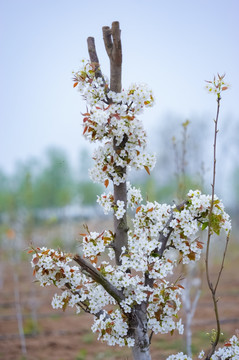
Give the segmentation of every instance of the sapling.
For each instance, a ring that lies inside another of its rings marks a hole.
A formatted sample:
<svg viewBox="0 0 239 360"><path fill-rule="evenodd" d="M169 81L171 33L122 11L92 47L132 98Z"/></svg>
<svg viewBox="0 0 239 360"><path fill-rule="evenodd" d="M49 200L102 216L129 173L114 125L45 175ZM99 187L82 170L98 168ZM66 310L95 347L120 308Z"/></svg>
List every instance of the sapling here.
<svg viewBox="0 0 239 360"><path fill-rule="evenodd" d="M77 313L84 311L93 315L94 319L92 331L98 333L98 338L111 346L117 345L131 347L134 360L150 360L150 344L153 334L172 334L176 330L182 335L184 326L178 316L181 305L181 295L184 287L180 284L180 277L172 283L166 278L175 272L178 263L188 264L198 260L205 244L198 239L198 231L203 231L210 227L210 232L218 234L223 230L229 235L231 227L230 220L220 199L215 196L201 194L199 190L190 190L184 201L179 204L168 205L155 202L143 201L140 189L136 189L127 179L130 169L144 170L150 173L155 164L155 156L146 152L147 137L139 116L144 109L153 105L154 99L152 92L146 85L134 84L123 91L121 86L122 52L119 23L114 21L111 28L103 26L103 36L106 50L110 60L111 69L110 83L103 74L100 67L93 38L88 38L89 60L82 61L82 68L74 74L74 87L79 90L86 102L87 109L83 116L83 134L86 139L99 145L93 155L95 165L90 171L90 176L93 181L103 183L107 189L111 183L113 189L98 196L97 202L101 205L105 213L112 211L114 219L114 230L105 230L100 233L90 231L87 226L82 238L80 254L69 254L59 250L49 249L45 247L30 249L33 253L32 262L34 273L41 286L54 285L63 291L53 297L52 307L65 309L69 306L75 308ZM129 207L134 210L131 228L127 223ZM167 359L191 359L182 353L171 356ZM231 349L238 348L238 338L231 338Z"/></svg>

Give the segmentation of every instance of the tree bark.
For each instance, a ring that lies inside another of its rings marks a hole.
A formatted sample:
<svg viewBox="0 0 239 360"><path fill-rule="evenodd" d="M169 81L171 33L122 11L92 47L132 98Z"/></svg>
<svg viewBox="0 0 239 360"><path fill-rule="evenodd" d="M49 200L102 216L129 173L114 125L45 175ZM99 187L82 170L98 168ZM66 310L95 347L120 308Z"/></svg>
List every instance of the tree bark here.
<svg viewBox="0 0 239 360"><path fill-rule="evenodd" d="M148 334L147 321L147 304L148 303L144 302L142 304L138 305L135 306L132 310L132 312L129 323L130 327L130 336L132 336L135 340L135 344L133 348L132 349L133 358L136 360L151 360L150 350L149 349L150 343Z"/></svg>
<svg viewBox="0 0 239 360"><path fill-rule="evenodd" d="M113 22L111 27L105 26L102 28L103 32L103 37L106 51L109 57L110 61L110 90L111 90L117 93L121 92L122 61L122 51L120 33L119 22ZM116 264L119 265L121 264L120 257L122 250L123 245L127 248L127 233L128 229L127 224L127 217L126 212L122 219L117 219L114 215L114 227L115 237L113 247L115 251L116 259ZM119 200L124 202L126 209L127 205L127 191L126 182L119 185L114 185L114 198L115 204ZM122 175L126 173L126 168L120 168L119 170ZM114 148L115 152L119 148L114 141Z"/></svg>
<svg viewBox="0 0 239 360"><path fill-rule="evenodd" d="M116 21L112 23L112 27L105 26L102 28L103 32L103 37L106 50L110 60L110 89L113 91L118 93L121 92L121 86L122 64L122 51L120 34L121 32L119 26L119 22Z"/></svg>
<svg viewBox="0 0 239 360"><path fill-rule="evenodd" d="M93 37L88 37L87 39L88 51L90 58L91 63L93 63L96 67L96 78L101 77L103 81L104 85L105 84L105 80L102 73L100 69L100 66L98 57L95 46L95 41Z"/></svg>

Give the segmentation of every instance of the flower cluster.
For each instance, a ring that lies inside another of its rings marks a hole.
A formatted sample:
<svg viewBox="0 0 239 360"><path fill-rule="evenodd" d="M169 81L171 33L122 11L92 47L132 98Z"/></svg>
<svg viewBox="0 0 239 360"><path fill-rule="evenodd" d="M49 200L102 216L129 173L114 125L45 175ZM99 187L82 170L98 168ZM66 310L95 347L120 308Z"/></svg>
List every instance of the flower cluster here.
<svg viewBox="0 0 239 360"><path fill-rule="evenodd" d="M100 256L102 252L104 252L107 245L111 243L113 240L113 236L112 232L106 231L105 231L100 234L96 232L91 232L87 235L82 233L83 237L83 251L84 257L90 258L91 262L95 264L95 257Z"/></svg>
<svg viewBox="0 0 239 360"><path fill-rule="evenodd" d="M122 218L124 214L126 211L124 202L119 200L115 203L114 198L114 196L112 192L108 192L108 194L104 193L99 196L97 196L97 202L102 206L103 210L106 215L111 211L115 210L115 215L118 219ZM129 207L132 209L139 205L143 200L140 189L138 189L134 187L128 182L127 183L127 207Z"/></svg>
<svg viewBox="0 0 239 360"><path fill-rule="evenodd" d="M154 288L148 300L149 303L147 311L148 315L148 326L154 333L158 333L165 334L170 332L172 334L176 328L181 335L183 332L184 328L181 322L181 318L178 322L176 322L177 314L180 309L181 305L180 297L183 287L180 285L170 284L166 281L158 284L156 282Z"/></svg>
<svg viewBox="0 0 239 360"><path fill-rule="evenodd" d="M183 204L178 207L169 205L149 202L138 207L133 222L134 229L128 232L128 249L123 249L122 254L122 265L125 270L132 267L137 271L149 271L149 277L156 279L162 279L172 272L174 264L176 266L175 255L179 255L179 260L184 263L188 263L199 259L203 248L203 243L198 240L198 235L200 230L205 230L209 223L209 213L211 205L211 197L203 194L198 190L188 192L188 198ZM230 220L228 215L224 210L222 202L215 196L213 210L211 217L211 229L218 235L223 228L228 235L231 228ZM162 241L167 238L167 248L161 255L160 250L162 245Z"/></svg>
<svg viewBox="0 0 239 360"><path fill-rule="evenodd" d="M222 348L220 348L212 355L211 360L219 360L217 359L225 360L230 359L235 360L239 359L239 341L238 337L234 335L230 339Z"/></svg>
<svg viewBox="0 0 239 360"><path fill-rule="evenodd" d="M126 212L125 205L124 201L118 200L115 204L113 195L110 191L108 194L103 193L101 196L97 196L97 202L102 206L104 213L104 214L108 214L111 210L114 210L116 218L119 219L121 219L125 213Z"/></svg>
<svg viewBox="0 0 239 360"><path fill-rule="evenodd" d="M75 84L86 100L87 104L90 108L84 115L83 123L84 127L83 134L90 142L99 140L103 142L103 146L99 147L93 156L95 163L95 167L90 171L90 175L93 181L105 183L109 178L117 185L126 181L125 173L121 170L127 168L128 170L132 167L139 169L145 168L148 173L155 166L155 156L145 153L146 141L146 135L142 123L136 116L142 112L144 107L148 107L153 105L154 101L152 93L145 85L139 85L133 84L127 91L123 90L120 94L109 90L109 84L97 75L98 68L88 62L83 62L83 68L79 72L75 73Z"/></svg>
<svg viewBox="0 0 239 360"><path fill-rule="evenodd" d="M206 89L207 89L209 93L213 93L217 95L218 98L220 98L221 94L221 92L226 90L229 88L229 84L226 84L224 81L225 74L223 75L221 75L217 74L217 78L215 75L213 81L205 81L209 84L207 86L206 84Z"/></svg>
<svg viewBox="0 0 239 360"><path fill-rule="evenodd" d="M134 346L134 339L128 336L127 337L128 330L128 326L126 321L126 317L117 309L114 313L108 314L107 312L103 312L100 316L94 323L92 327L92 331L99 333L98 339L107 342L111 346L117 345L122 346L128 345L130 347Z"/></svg>
<svg viewBox="0 0 239 360"><path fill-rule="evenodd" d="M215 352L210 359L213 360L238 360L239 358L239 339L234 335L224 346L215 351ZM192 358L180 352L180 353L174 355L170 355L166 360L192 360ZM198 357L200 359L202 359L205 355L204 351L201 351Z"/></svg>

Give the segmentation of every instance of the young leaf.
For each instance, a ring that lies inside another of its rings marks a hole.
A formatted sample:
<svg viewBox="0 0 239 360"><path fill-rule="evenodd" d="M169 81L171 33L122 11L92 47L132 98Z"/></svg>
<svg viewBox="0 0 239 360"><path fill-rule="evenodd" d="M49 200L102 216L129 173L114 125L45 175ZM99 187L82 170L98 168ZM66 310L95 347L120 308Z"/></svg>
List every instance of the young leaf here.
<svg viewBox="0 0 239 360"><path fill-rule="evenodd" d="M201 230L202 228L202 231L206 229L209 223L208 222L204 222L202 225Z"/></svg>
<svg viewBox="0 0 239 360"><path fill-rule="evenodd" d="M33 259L33 264L36 265L39 261L39 257L38 256Z"/></svg>
<svg viewBox="0 0 239 360"><path fill-rule="evenodd" d="M88 128L88 126L85 126L83 133L83 136L85 134Z"/></svg>
<svg viewBox="0 0 239 360"><path fill-rule="evenodd" d="M144 166L145 169L150 176L150 171L148 166Z"/></svg>

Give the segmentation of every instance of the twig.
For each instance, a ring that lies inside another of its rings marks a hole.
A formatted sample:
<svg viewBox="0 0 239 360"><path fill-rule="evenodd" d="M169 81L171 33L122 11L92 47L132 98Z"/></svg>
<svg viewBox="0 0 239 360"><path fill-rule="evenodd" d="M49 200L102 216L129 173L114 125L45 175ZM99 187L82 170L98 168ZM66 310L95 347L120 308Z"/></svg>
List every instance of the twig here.
<svg viewBox="0 0 239 360"><path fill-rule="evenodd" d="M226 254L229 241L229 236L228 234L226 241L226 243L224 251L221 265L217 280L215 286L215 291L217 290L218 284L220 280L222 272L222 271L224 267L225 258Z"/></svg>
<svg viewBox="0 0 239 360"><path fill-rule="evenodd" d="M219 273L215 286L211 282L209 270L209 256L210 244L212 232L212 225L211 221L213 212L214 201L215 191L216 169L216 148L217 142L218 124L220 107L220 103L221 97L219 92L217 95L217 109L216 118L214 121L215 125L214 132L214 141L213 148L214 146L213 157L213 172L212 191L211 204L209 212L208 236L207 242L205 263L206 265L206 274L208 286L211 292L213 303L217 329L216 332L216 337L212 340L212 344L211 349L204 360L209 360L215 351L217 345L219 341L221 331L219 315L218 306L218 300L216 297L216 292L221 275L223 268L227 247L229 239L229 235L227 238L227 241L223 256L222 263L220 268Z"/></svg>

